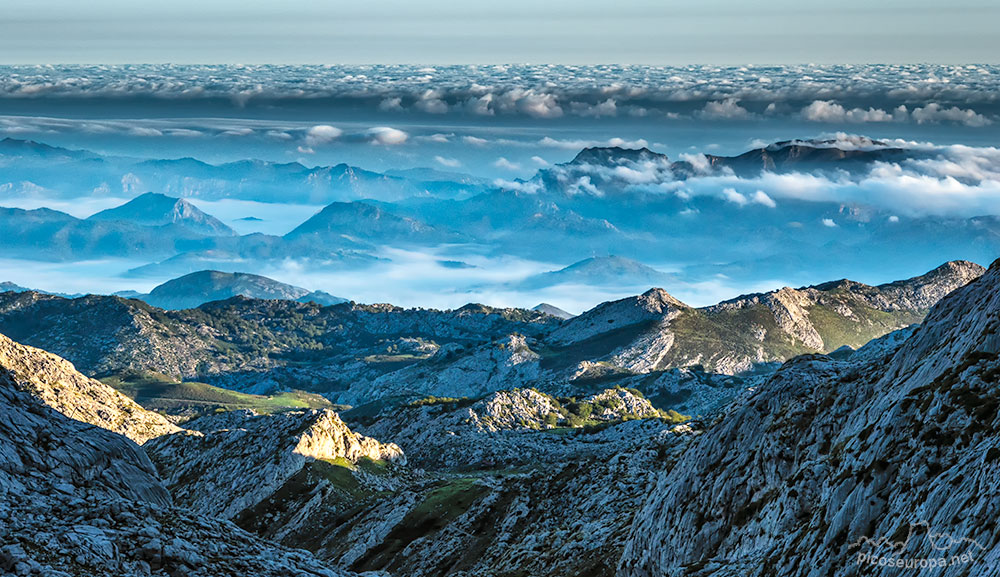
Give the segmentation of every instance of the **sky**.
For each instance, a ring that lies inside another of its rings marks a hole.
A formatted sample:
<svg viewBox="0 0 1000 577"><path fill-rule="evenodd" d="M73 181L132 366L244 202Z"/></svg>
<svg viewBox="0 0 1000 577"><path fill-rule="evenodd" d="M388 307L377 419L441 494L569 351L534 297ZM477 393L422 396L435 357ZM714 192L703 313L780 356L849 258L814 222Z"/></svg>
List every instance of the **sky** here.
<svg viewBox="0 0 1000 577"><path fill-rule="evenodd" d="M954 4L930 0L841 0L835 3L812 0L774 0L764 3L729 0L678 1L674 0L557 0L457 1L371 0L367 1L315 0L264 2L249 0L174 0L167 2L108 0L5 0L0 6L0 64L92 63L169 63L434 64L504 63L621 64L958 63L995 63L1000 52L1000 4L994 0L960 0Z"/></svg>

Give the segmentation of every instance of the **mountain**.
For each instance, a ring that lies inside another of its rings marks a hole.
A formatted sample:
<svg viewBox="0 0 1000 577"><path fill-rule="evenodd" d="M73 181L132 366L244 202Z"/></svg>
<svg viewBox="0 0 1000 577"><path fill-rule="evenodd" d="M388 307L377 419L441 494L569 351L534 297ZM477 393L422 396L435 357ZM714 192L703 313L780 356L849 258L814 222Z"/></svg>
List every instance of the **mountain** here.
<svg viewBox="0 0 1000 577"><path fill-rule="evenodd" d="M283 283L262 276L245 273L228 273L210 270L206 270L188 274L166 282L154 288L149 294L136 297L154 306L166 309L183 309L194 308L208 302L225 300L237 296L241 296L254 299L277 299L316 303L322 305L340 304L347 301L320 291L312 291Z"/></svg>
<svg viewBox="0 0 1000 577"><path fill-rule="evenodd" d="M332 307L283 300L254 300L239 296L187 310L165 311L134 300L100 296L66 299L32 293L0 293L0 329L16 339L66 356L89 375L103 377L128 371L145 370L256 394L297 389L324 394L332 402L354 406L415 396L479 396L502 389L536 387L551 394L577 396L615 385L638 388L658 407L695 415L708 413L757 384L781 363L799 354L831 352L844 346L856 348L877 337L920 321L935 301L978 276L983 269L974 263L952 262L919 277L875 287L847 281L746 296L705 308L692 308L659 289L601 305L568 320L537 312L470 305L451 311L350 304Z"/></svg>
<svg viewBox="0 0 1000 577"><path fill-rule="evenodd" d="M171 435L150 443L147 450L160 469L166 472L164 481L177 503L206 516L232 519L245 511L252 510L313 471L317 472L337 461L353 464L366 460L383 464L405 465L406 459L399 447L359 435L348 428L334 412L325 409L263 416L247 411L236 411L190 421L186 426L202 431L205 435ZM216 490L221 486L229 487L227 491Z"/></svg>
<svg viewBox="0 0 1000 577"><path fill-rule="evenodd" d="M310 554L270 543L227 523L174 506L174 502L143 449L124 436L101 427L119 428L123 404L101 386L72 371L70 364L49 354L0 338L0 478L0 538L5 543L0 558L0 569L8 574L75 575L213 575L228 577L250 574L277 577L296 573L337 577L349 574L323 565ZM168 428L150 429L133 421L143 409L131 405L131 424L120 430L141 437L172 432ZM70 417L89 420L97 416L96 426Z"/></svg>
<svg viewBox="0 0 1000 577"><path fill-rule="evenodd" d="M369 382L383 374L429 358L443 345L455 347L478 345L514 332L535 336L561 320L538 312L471 305L456 310L406 309L389 305L348 304L330 307L285 300L254 300L239 296L187 310L165 311L136 300L94 295L71 300L30 292L26 293L0 293L0 330L20 340L64 356L89 375L104 377L128 371L146 370L257 394L288 388L327 393L346 390L352 383Z"/></svg>
<svg viewBox="0 0 1000 577"><path fill-rule="evenodd" d="M208 236L232 236L236 234L232 229L217 219L205 213L186 200L152 192L148 192L137 197L121 206L101 211L89 217L89 220L102 221L125 221L148 226L163 226L173 224L181 225L200 234Z"/></svg>
<svg viewBox="0 0 1000 577"><path fill-rule="evenodd" d="M536 289L566 284L577 285L618 287L657 286L675 281L675 277L631 259L612 255L610 256L588 258L561 269L532 276L518 283L519 287L525 289Z"/></svg>
<svg viewBox="0 0 1000 577"><path fill-rule="evenodd" d="M572 318L574 315L555 306L547 303L541 303L530 310L540 312L553 316L564 319Z"/></svg>
<svg viewBox="0 0 1000 577"><path fill-rule="evenodd" d="M990 518L1000 485L996 379L1000 369L1000 264L999 260L981 277L943 298L909 337L860 362L833 360L822 355L792 359L746 401L737 404L689 447L669 473L662 473L649 501L636 517L618 574L639 577L680 573L697 566L715 575L782 576L801 575L803 566L814 574L900 575L899 567L926 559L943 559L940 575L994 574L1000 553Z"/></svg>
<svg viewBox="0 0 1000 577"><path fill-rule="evenodd" d="M122 435L140 444L156 437L181 430L158 414L144 409L134 402L110 387L81 374L67 361L44 351L18 344L0 333L0 378L7 387L30 395L34 400L76 420L85 422Z"/></svg>
<svg viewBox="0 0 1000 577"><path fill-rule="evenodd" d="M33 290L8 281L3 281L5 282L0 282L0 292L24 292Z"/></svg>
<svg viewBox="0 0 1000 577"><path fill-rule="evenodd" d="M150 258L169 256L196 246L207 237L182 225L173 224L154 227L123 221L82 220L65 213L44 208L31 210L0 208L0 226L5 232L0 245L9 257L34 260L74 261L115 257Z"/></svg>
<svg viewBox="0 0 1000 577"><path fill-rule="evenodd" d="M841 281L797 289L787 287L769 293L744 296L709 307L697 309L686 306L662 291L654 290L641 296L601 305L570 320L553 332L548 341L572 353L572 347L580 348L585 342L593 352L602 351L613 364L638 373L695 365L720 373L733 374L750 370L757 364L782 361L799 354L814 352L830 352L844 345L856 347L889 332L918 322L933 304L953 290L966 284L981 275L984 268L973 263L959 261L947 263L925 275L875 287L849 281Z"/></svg>
<svg viewBox="0 0 1000 577"><path fill-rule="evenodd" d="M454 233L439 230L413 218L399 216L373 204L362 202L339 202L331 204L283 237L290 240L299 240L309 237L323 240L344 238L379 243L427 244L460 240Z"/></svg>

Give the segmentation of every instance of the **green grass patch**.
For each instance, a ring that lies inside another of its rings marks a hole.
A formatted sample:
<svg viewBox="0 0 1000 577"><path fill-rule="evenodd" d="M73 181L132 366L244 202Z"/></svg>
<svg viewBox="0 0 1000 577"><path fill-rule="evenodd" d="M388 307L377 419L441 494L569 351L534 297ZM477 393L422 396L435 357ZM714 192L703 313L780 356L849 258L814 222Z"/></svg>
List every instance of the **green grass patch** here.
<svg viewBox="0 0 1000 577"><path fill-rule="evenodd" d="M193 416L223 410L252 409L263 415L291 410L329 408L334 409L338 408L320 395L298 391L284 392L269 396L245 394L198 382L183 382L159 373L145 371L124 373L104 378L103 382L129 397L147 409L174 415Z"/></svg>

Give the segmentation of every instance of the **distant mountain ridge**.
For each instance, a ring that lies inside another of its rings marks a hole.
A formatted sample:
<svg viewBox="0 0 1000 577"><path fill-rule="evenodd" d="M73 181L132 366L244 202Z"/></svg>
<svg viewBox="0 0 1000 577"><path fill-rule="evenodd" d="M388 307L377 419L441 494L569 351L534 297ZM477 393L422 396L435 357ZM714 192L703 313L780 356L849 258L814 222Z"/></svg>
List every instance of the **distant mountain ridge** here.
<svg viewBox="0 0 1000 577"><path fill-rule="evenodd" d="M313 291L279 282L260 275L245 273L229 273L211 270L205 270L188 274L155 287L149 294L134 297L164 309L183 309L194 308L208 302L225 300L239 296L255 299L268 299L291 300L303 302L314 302L321 305L331 305L348 301L321 291Z"/></svg>
<svg viewBox="0 0 1000 577"><path fill-rule="evenodd" d="M111 221L120 220L148 226L163 226L173 224L182 225L196 232L210 236L231 236L236 234L232 229L217 219L205 213L186 200L148 191L119 207L103 210L89 217L89 220Z"/></svg>
<svg viewBox="0 0 1000 577"><path fill-rule="evenodd" d="M603 286L624 287L645 286L649 287L669 284L675 281L674 276L648 266L632 259L612 255L588 258L558 270L534 275L518 283L518 287L526 289L535 289L565 284L577 284L591 286Z"/></svg>

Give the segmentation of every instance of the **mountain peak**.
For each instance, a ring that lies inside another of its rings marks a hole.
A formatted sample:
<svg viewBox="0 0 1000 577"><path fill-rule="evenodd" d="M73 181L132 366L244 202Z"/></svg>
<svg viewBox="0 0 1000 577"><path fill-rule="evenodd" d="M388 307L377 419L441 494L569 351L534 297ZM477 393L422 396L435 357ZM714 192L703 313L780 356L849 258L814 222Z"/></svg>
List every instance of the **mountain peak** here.
<svg viewBox="0 0 1000 577"><path fill-rule="evenodd" d="M574 165L590 164L599 165L618 165L628 163L634 163L650 161L668 161L667 156L653 151L645 147L637 148L627 148L615 146L607 147L588 147L580 151L569 164Z"/></svg>
<svg viewBox="0 0 1000 577"><path fill-rule="evenodd" d="M531 310L564 319L569 319L576 316L556 306L544 302L535 306Z"/></svg>
<svg viewBox="0 0 1000 577"><path fill-rule="evenodd" d="M179 309L194 308L208 302L224 300L239 296L256 299L298 300L304 302L312 301L322 305L337 304L345 301L321 291L312 291L251 273L231 273L214 270L204 270L188 274L168 281L156 287L148 295L137 297L152 305L167 309Z"/></svg>
<svg viewBox="0 0 1000 577"><path fill-rule="evenodd" d="M147 192L120 206L99 212L91 216L88 220L111 221L125 221L148 226L162 226L178 224L208 236L232 236L236 233L229 227L214 217L202 211L186 200L154 192Z"/></svg>

